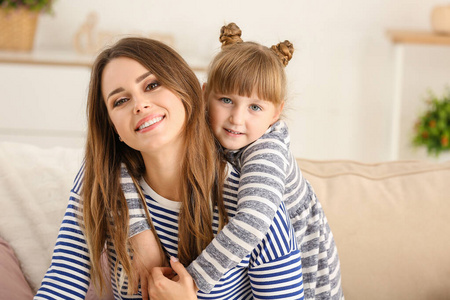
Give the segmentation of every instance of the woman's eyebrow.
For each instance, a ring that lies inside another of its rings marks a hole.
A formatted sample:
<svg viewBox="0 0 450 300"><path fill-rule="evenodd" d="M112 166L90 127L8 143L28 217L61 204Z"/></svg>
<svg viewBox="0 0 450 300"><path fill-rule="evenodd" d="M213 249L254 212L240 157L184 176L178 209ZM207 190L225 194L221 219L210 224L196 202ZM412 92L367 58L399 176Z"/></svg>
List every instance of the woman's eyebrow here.
<svg viewBox="0 0 450 300"><path fill-rule="evenodd" d="M120 87L121 88L118 88L109 93L108 97L107 95L107 100L113 95L118 93L124 91L124 89Z"/></svg>
<svg viewBox="0 0 450 300"><path fill-rule="evenodd" d="M135 81L137 83L141 82L143 80L149 76L153 74L149 71L139 76ZM113 95L118 93L124 91L124 89L120 87L112 91L107 97L108 100L112 95Z"/></svg>
<svg viewBox="0 0 450 300"><path fill-rule="evenodd" d="M145 73L144 74L139 76L136 80L135 82L138 83L145 79L147 77L151 75L152 74L150 71Z"/></svg>

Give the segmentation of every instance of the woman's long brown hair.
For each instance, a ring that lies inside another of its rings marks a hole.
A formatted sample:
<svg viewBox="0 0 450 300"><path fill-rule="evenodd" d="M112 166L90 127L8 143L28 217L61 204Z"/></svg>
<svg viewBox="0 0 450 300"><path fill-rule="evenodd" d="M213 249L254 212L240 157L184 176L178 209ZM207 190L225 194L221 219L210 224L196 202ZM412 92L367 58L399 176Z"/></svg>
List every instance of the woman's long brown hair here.
<svg viewBox="0 0 450 300"><path fill-rule="evenodd" d="M222 223L226 223L227 219L222 199L222 187L225 175L223 162L220 157L216 143L207 123L206 105L201 96L201 89L198 79L183 59L171 48L157 41L143 38L125 38L99 54L92 68L87 105L88 128L85 158L85 167L82 192L83 202L83 225L91 261L91 280L99 289L101 293L105 283L102 273L101 256L107 241L117 254L116 269L120 265L128 277L129 291L133 289L134 273L131 267L131 258L132 248L128 240L129 215L126 200L120 184L121 163L125 164L135 183L145 174L145 166L140 152L129 147L119 140L109 116L101 91L102 74L106 65L112 60L119 57L126 57L136 60L155 75L162 84L181 98L186 111L185 136L185 153L181 171L183 175L181 206L179 217L179 234L178 257L183 264L187 265L200 254L213 238L211 206L217 206ZM140 191L138 184L136 188Z"/></svg>

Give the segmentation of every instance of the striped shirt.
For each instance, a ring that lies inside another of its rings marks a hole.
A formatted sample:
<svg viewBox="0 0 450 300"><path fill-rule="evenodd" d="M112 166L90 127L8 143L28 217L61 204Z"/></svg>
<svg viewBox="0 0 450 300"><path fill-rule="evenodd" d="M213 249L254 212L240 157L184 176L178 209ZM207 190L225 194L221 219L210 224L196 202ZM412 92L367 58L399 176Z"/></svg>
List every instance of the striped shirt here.
<svg viewBox="0 0 450 300"><path fill-rule="evenodd" d="M283 203L278 207L267 232L257 245L248 251L249 252L236 266L225 272L210 293L198 292L198 299L303 299L302 270L300 254L297 244L295 234ZM79 224L82 199L79 194L83 175L83 168L76 178L74 187L71 192L68 206L59 233L53 255L51 265L44 278L35 299L84 299L89 285L90 259L84 235ZM142 179L141 184L146 200L147 207L159 238L165 251L171 255L176 256L177 252L179 203L163 198L154 192ZM224 203L230 218L235 216L237 209L237 194L239 179L239 174L230 168L224 187ZM141 299L140 293L136 295L127 295L127 279L119 265L117 277L122 281L119 285L115 280L115 275L110 275L115 299ZM134 190L129 186L133 184L126 170L122 169L122 183L127 199L135 197ZM108 241L107 248L112 271L115 267L116 255L112 245ZM218 212L214 209L213 230L217 234L218 224ZM131 213L134 207L129 203Z"/></svg>
<svg viewBox="0 0 450 300"><path fill-rule="evenodd" d="M240 173L237 197L237 213L196 260L191 263L187 268L200 290L208 292L216 285L225 272L235 267L261 240L268 231L279 205L283 202L288 210L302 255L303 279L305 294L305 299L343 299L341 283L339 258L333 236L321 205L308 181L303 177L295 159L289 149L290 141L287 125L283 121L279 121L268 129L263 136L251 144L237 151L229 151L226 158ZM133 234L140 232L146 226L143 213L139 211L139 203L130 199L130 203L136 208L133 222L131 226Z"/></svg>

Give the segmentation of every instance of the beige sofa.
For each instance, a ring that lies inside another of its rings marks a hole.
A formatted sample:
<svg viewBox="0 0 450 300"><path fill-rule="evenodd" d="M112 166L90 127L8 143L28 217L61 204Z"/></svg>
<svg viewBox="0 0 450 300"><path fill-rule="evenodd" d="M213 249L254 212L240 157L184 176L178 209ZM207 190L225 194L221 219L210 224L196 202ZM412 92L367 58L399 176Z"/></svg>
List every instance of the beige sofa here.
<svg viewBox="0 0 450 300"><path fill-rule="evenodd" d="M336 241L341 263L342 283L346 299L401 299L416 300L433 299L450 299L450 161L438 164L414 161L401 161L370 164L348 161L321 161L299 160L299 164L305 176L313 186L323 206Z"/></svg>
<svg viewBox="0 0 450 300"><path fill-rule="evenodd" d="M369 164L347 161L315 161L299 159L299 163L304 175L312 184L323 206L334 234L341 260L342 282L347 300L380 299L450 299L450 162L437 164L409 161ZM0 299L29 299L39 284L49 264L53 247L65 208L73 179L82 161L82 150L59 148L43 149L24 144L0 143L0 236L5 242L0 244ZM16 272L11 267L16 261L9 259L15 254L19 260L21 269Z"/></svg>

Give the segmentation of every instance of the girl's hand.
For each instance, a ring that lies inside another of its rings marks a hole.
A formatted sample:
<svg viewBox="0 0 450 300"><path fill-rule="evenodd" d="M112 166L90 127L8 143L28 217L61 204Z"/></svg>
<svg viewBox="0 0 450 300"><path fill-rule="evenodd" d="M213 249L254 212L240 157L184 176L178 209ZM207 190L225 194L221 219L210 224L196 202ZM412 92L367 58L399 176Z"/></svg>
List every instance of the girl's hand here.
<svg viewBox="0 0 450 300"><path fill-rule="evenodd" d="M135 273L135 277L133 293L135 295L138 291L138 284L141 283L142 300L148 300L148 284L150 273L152 268L166 265L162 258L160 249L151 230L146 230L130 238L130 242L134 250L134 253L132 263L132 267Z"/></svg>
<svg viewBox="0 0 450 300"><path fill-rule="evenodd" d="M197 292L198 290L192 278L182 264L175 258L171 256L170 263L172 268L152 268L148 284L149 288L148 291L151 300L161 300L180 299L193 300L197 299ZM178 274L173 278L173 272Z"/></svg>

